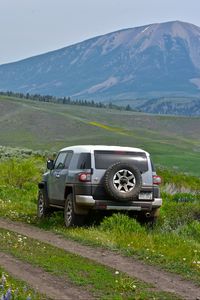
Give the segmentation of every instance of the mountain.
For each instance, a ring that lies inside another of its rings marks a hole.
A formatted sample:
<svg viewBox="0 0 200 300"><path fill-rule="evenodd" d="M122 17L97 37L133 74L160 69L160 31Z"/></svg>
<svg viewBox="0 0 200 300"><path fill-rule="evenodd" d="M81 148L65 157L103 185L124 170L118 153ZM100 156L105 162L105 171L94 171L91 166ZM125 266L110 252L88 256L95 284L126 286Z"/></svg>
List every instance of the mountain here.
<svg viewBox="0 0 200 300"><path fill-rule="evenodd" d="M200 97L200 28L194 25L178 21L157 24L154 24L122 30L93 38L71 46L13 63L0 65L0 91L11 90L15 92L49 94L57 96L71 96L77 98L90 98L98 100L114 100L140 98L144 97L149 99L153 97L189 96Z"/></svg>

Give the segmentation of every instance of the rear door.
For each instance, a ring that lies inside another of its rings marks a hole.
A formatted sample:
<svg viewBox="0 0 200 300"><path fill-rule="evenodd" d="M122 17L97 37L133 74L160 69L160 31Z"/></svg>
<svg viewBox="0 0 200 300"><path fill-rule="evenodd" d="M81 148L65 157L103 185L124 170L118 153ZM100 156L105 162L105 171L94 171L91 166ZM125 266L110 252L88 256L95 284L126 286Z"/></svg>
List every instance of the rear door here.
<svg viewBox="0 0 200 300"><path fill-rule="evenodd" d="M143 185L145 184L149 184L148 180L148 176L144 175L148 173L149 169L147 156L145 152L136 152L120 151L114 150L116 151L104 150L96 150L98 151L94 151L94 159L93 163L94 167L94 171L92 179L93 189L93 195L95 199L103 199L108 196L107 195L105 191L104 184L104 175L107 169L112 165L118 162L127 163L138 168L140 170L142 177L143 181ZM145 177L145 182L144 180Z"/></svg>

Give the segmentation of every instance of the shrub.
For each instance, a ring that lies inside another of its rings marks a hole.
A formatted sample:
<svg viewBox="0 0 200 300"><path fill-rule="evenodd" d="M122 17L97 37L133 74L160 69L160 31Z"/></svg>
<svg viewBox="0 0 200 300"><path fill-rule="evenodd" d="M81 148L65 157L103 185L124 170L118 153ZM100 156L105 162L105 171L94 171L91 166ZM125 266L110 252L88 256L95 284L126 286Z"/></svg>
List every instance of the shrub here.
<svg viewBox="0 0 200 300"><path fill-rule="evenodd" d="M52 153L50 153L47 151L43 151L39 150L35 151L30 149L16 148L18 147L12 148L13 147L1 146L0 144L0 156L1 160L6 160L12 158L18 158L24 159L22 158L37 157L43 157L43 158L47 157Z"/></svg>
<svg viewBox="0 0 200 300"><path fill-rule="evenodd" d="M105 217L103 221L100 225L100 229L106 231L116 231L119 233L126 233L137 232L137 233L141 232L145 232L145 228L140 225L136 220L131 218L124 214L116 213L118 214L114 214L110 217Z"/></svg>
<svg viewBox="0 0 200 300"><path fill-rule="evenodd" d="M6 161L3 161L0 166L0 184L3 185L8 185L13 187L22 189L23 188L30 185L30 183L36 183L39 181L40 177L41 170L39 168L37 164L37 160L36 160L32 158L28 158L30 159L25 159L21 160L17 159L10 159Z"/></svg>
<svg viewBox="0 0 200 300"><path fill-rule="evenodd" d="M169 195L164 193L162 194L163 202L163 206L162 206L159 220L157 228L162 231L179 231L181 226L182 227L186 225L189 224L195 220L198 220L200 216L200 203L194 195L181 194Z"/></svg>

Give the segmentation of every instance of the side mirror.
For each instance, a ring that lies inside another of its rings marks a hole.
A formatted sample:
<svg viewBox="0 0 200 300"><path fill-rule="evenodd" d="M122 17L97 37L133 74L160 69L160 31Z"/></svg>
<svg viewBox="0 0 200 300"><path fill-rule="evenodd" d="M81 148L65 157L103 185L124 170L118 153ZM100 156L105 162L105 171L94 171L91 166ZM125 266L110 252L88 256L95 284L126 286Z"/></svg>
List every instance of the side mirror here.
<svg viewBox="0 0 200 300"><path fill-rule="evenodd" d="M48 170L52 170L54 167L54 160L48 159L47 162L47 168Z"/></svg>

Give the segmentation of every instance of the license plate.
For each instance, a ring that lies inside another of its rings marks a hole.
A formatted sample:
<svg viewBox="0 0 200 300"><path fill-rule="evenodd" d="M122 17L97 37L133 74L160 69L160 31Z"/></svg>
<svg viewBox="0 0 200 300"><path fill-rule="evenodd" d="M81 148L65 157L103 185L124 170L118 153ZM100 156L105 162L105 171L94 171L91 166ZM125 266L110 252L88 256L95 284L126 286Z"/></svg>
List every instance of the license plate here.
<svg viewBox="0 0 200 300"><path fill-rule="evenodd" d="M152 193L140 193L139 195L139 199L144 200L152 200Z"/></svg>

